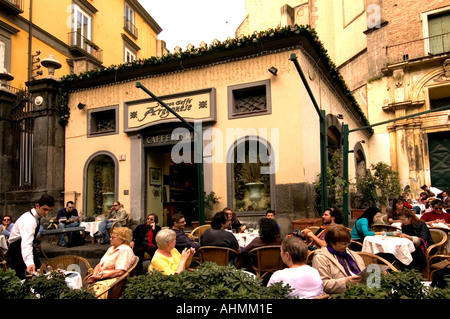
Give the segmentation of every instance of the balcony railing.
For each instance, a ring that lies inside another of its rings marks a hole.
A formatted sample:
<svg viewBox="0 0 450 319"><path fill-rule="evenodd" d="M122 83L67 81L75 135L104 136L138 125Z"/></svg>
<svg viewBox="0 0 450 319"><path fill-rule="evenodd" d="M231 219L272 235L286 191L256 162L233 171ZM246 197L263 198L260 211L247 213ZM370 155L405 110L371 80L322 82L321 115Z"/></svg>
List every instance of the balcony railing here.
<svg viewBox="0 0 450 319"><path fill-rule="evenodd" d="M75 48L76 49L81 53L85 55L87 54L93 57L98 60L98 61L103 62L102 57L103 59L103 51L94 43L90 40L81 35L81 33L77 31L73 31L68 34L69 36L69 44L71 48Z"/></svg>
<svg viewBox="0 0 450 319"><path fill-rule="evenodd" d="M446 33L440 35L424 38L391 46L387 46L386 49L387 63L392 64L415 59L436 55L445 53L450 52L450 33Z"/></svg>
<svg viewBox="0 0 450 319"><path fill-rule="evenodd" d="M124 18L124 29L128 32L135 38L139 37L138 36L138 30L136 26L129 20L125 17Z"/></svg>
<svg viewBox="0 0 450 319"><path fill-rule="evenodd" d="M24 12L23 7L24 7L23 0L0 0L0 5L17 13L22 13Z"/></svg>

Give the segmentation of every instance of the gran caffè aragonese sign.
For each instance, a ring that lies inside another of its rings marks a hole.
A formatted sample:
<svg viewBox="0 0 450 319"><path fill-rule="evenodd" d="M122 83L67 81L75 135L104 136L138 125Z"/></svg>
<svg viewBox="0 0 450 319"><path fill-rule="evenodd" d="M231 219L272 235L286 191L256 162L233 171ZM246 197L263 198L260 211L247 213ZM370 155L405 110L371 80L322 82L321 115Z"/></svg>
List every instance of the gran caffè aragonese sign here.
<svg viewBox="0 0 450 319"><path fill-rule="evenodd" d="M215 91L214 87L208 89L160 97L160 100L188 122L192 122L198 120L205 122L215 121L215 110L216 106ZM152 99L125 102L125 132L134 132L154 125L172 122L180 122L180 120L156 100Z"/></svg>

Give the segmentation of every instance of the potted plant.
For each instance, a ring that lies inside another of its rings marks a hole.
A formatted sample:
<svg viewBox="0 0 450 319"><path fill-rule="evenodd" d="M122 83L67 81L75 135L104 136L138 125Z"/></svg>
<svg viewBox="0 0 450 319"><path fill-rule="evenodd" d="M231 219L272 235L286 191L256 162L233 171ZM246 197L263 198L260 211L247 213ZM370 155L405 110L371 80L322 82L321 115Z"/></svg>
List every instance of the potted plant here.
<svg viewBox="0 0 450 319"><path fill-rule="evenodd" d="M376 206L381 208L388 203L388 197L393 196L398 196L401 192L400 181L399 183L398 172L394 171L389 165L383 162L379 162L371 165L370 170L374 172L362 177L358 177L356 183L356 191L352 197L352 207L356 207L352 211L352 218L357 219L359 213L370 207Z"/></svg>

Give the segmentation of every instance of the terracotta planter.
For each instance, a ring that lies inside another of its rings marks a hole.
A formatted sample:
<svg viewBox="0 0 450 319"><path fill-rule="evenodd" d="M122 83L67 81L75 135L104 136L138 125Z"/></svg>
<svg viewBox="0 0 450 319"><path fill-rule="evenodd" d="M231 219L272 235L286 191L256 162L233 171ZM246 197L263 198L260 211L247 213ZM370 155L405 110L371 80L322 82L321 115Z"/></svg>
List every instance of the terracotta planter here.
<svg viewBox="0 0 450 319"><path fill-rule="evenodd" d="M294 230L297 229L301 230L308 227L313 226L321 226L322 224L322 218L309 218L305 219L301 219L293 221L293 228Z"/></svg>

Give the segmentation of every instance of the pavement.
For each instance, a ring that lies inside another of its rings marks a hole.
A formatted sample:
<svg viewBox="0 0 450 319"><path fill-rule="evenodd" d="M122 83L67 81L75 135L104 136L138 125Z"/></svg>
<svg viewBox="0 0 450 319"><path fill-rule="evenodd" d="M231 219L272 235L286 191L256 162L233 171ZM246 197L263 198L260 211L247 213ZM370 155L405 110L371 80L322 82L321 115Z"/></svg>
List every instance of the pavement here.
<svg viewBox="0 0 450 319"><path fill-rule="evenodd" d="M74 247L62 247L57 244L56 240L50 240L49 236L45 236L41 241L41 246L42 250L49 259L55 257L62 255L75 255L80 256L88 260L91 266L94 267L98 264L100 260L110 246L110 244L106 244L92 243L90 238L88 235L85 239L85 244L80 246ZM41 256L40 259L41 263L45 262L46 260L45 256Z"/></svg>

